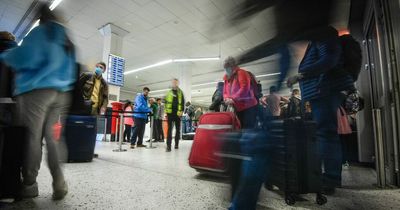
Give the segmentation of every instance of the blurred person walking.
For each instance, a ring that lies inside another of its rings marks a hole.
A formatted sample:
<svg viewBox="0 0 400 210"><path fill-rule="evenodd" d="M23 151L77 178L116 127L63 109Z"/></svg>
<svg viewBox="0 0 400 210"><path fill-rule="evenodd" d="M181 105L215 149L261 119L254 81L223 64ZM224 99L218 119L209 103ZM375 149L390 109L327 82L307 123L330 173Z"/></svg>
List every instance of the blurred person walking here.
<svg viewBox="0 0 400 210"><path fill-rule="evenodd" d="M49 5L43 4L40 8L40 24L29 33L24 39L21 46L2 54L1 57L8 65L12 67L16 75L14 96L15 95L17 101L18 123L28 129L28 140L25 150L25 155L22 168L22 174L23 184L21 190L21 196L24 198L33 198L39 196L39 191L37 181L38 172L40 168L42 156L42 139L46 141L48 165L53 179L53 199L62 199L67 194L68 190L64 175L59 162L62 145L54 140L53 131L53 125L60 119L64 124L64 117L67 113L71 102L71 91L76 80L76 64L74 47L67 34L65 27L59 23L63 21L54 13L49 9Z"/></svg>
<svg viewBox="0 0 400 210"><path fill-rule="evenodd" d="M181 118L183 114L185 102L183 91L179 88L179 80L175 78L175 79L172 80L172 89L168 91L168 92L165 98L166 103L165 108L167 115L168 124L167 145L166 152L171 152L172 136L173 123L175 126L175 149L179 148L180 133L181 127Z"/></svg>
<svg viewBox="0 0 400 210"><path fill-rule="evenodd" d="M83 87L83 93L85 101L90 102L87 104L91 104L91 115L97 115L104 114L107 108L108 104L108 85L102 75L106 70L106 64L103 62L98 62L95 66L95 74L89 73L85 73L80 76L80 81L83 81L84 86Z"/></svg>
<svg viewBox="0 0 400 210"><path fill-rule="evenodd" d="M190 101L187 101L185 105L185 107L183 117L182 119L183 123L183 133L189 133L193 131L192 122L192 120L194 116L195 112L195 108L191 103Z"/></svg>
<svg viewBox="0 0 400 210"><path fill-rule="evenodd" d="M287 111L285 117L289 118L292 117L301 117L303 112L302 101L301 102L300 90L298 89L293 89L292 92L292 94L289 100Z"/></svg>
<svg viewBox="0 0 400 210"><path fill-rule="evenodd" d="M131 113L125 113L124 116L124 123L125 127L124 134L124 141L129 142L130 142L131 136L131 131L134 123L133 118L133 114ZM124 106L123 110L126 112L132 112L133 110L132 102L128 100L124 105Z"/></svg>
<svg viewBox="0 0 400 210"><path fill-rule="evenodd" d="M336 29L332 27L327 27L320 31L323 39L315 39L309 44L303 59L300 64L298 74L288 79L287 83L289 87L300 81L300 87L303 100L309 101L311 105L313 119L317 124L317 138L320 143L320 153L324 167L323 181L325 194L334 194L335 188L341 186L342 162L342 150L338 132L337 112L341 103L343 102L344 98L341 91L351 90L355 89L352 76L344 72L344 64L342 56L342 46Z"/></svg>
<svg viewBox="0 0 400 210"><path fill-rule="evenodd" d="M143 87L143 93L140 93L136 95L135 101L134 112L139 112L133 114L134 118L135 128L133 129L133 133L131 139L131 144L130 148L133 149L135 148L135 144L139 147L146 147L143 143L143 139L145 131L146 124L148 119L148 113L152 112L148 105L148 100L147 98L150 91L151 90L147 87Z"/></svg>

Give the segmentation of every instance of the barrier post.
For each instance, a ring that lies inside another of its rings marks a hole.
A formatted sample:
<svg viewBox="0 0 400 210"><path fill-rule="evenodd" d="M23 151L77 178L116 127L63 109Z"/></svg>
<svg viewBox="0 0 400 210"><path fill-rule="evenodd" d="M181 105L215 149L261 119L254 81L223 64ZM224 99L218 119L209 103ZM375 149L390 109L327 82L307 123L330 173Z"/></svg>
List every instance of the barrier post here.
<svg viewBox="0 0 400 210"><path fill-rule="evenodd" d="M118 149L115 149L112 151L117 152L123 152L128 150L126 149L122 149L122 144L124 136L123 135L124 123L123 125L124 117L124 113L120 112L122 113L119 113L119 122L120 122L119 125L119 145ZM117 126L118 124L118 123L116 124ZM117 119L118 121L118 118Z"/></svg>
<svg viewBox="0 0 400 210"><path fill-rule="evenodd" d="M105 118L104 125L104 132L103 141L107 142L107 117L103 117Z"/></svg>
<svg viewBox="0 0 400 210"><path fill-rule="evenodd" d="M153 149L157 147L154 147L152 143L153 143L153 137L154 121L154 115L150 117L150 139L149 146L145 148L149 149Z"/></svg>

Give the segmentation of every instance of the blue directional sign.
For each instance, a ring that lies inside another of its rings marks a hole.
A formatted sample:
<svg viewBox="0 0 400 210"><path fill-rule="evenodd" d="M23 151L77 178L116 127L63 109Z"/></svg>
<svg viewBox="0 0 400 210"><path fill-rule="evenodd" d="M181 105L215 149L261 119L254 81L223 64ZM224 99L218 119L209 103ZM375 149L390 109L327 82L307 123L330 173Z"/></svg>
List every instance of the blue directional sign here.
<svg viewBox="0 0 400 210"><path fill-rule="evenodd" d="M107 83L117 86L121 86L121 88L124 84L124 75L125 63L125 59L121 57L110 54L109 56L108 65Z"/></svg>

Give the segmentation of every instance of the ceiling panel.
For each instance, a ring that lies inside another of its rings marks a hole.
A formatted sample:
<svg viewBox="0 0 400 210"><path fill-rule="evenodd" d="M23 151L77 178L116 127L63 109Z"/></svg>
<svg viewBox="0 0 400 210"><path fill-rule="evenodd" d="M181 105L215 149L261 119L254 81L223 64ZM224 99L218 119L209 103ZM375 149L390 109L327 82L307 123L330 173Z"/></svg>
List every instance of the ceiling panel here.
<svg viewBox="0 0 400 210"><path fill-rule="evenodd" d="M130 32L124 39L122 56L126 58L126 69L130 70L152 64L167 59L197 57L208 57L237 55L270 38L275 35L273 9L266 10L248 23L229 28L221 22L232 8L244 0L87 0L83 1L73 0L65 0L57 7L64 15L71 32L71 36L77 47L79 60L92 70L94 63L102 59L103 38L97 29L110 22ZM124 90L140 90L144 85L148 86L153 90L168 88L173 77L179 77L181 67L177 64L170 64L165 66L126 76ZM33 0L0 0L0 29L13 30L18 22ZM222 69L222 60L216 61L188 63L185 70L192 71L192 84L199 84L222 79L224 73ZM257 75L278 72L278 66L276 61L279 56L272 56L261 61L256 65L251 65L243 67ZM209 85L196 88L193 97L209 102L215 85ZM294 45L293 67L295 68L303 54L304 45ZM272 78L260 78L265 89L271 85ZM343 2L337 7L342 11L346 11L347 3ZM214 37L224 37L223 41L215 41ZM340 17L336 21L340 23ZM345 19L347 15L342 15Z"/></svg>

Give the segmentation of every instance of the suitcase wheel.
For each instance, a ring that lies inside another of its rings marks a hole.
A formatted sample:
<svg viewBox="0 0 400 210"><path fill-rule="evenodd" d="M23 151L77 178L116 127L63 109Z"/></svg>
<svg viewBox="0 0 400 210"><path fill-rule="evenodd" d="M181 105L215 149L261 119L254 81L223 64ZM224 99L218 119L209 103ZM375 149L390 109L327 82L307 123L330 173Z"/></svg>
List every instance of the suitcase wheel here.
<svg viewBox="0 0 400 210"><path fill-rule="evenodd" d="M316 195L316 203L319 205L323 205L327 203L327 198L323 195L319 193Z"/></svg>
<svg viewBox="0 0 400 210"><path fill-rule="evenodd" d="M295 204L296 203L295 196L292 194L286 194L285 196L285 200L286 204L291 206Z"/></svg>

